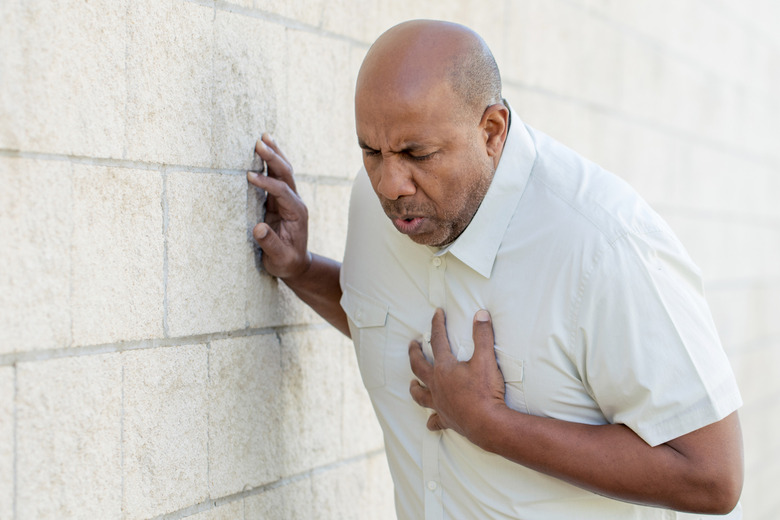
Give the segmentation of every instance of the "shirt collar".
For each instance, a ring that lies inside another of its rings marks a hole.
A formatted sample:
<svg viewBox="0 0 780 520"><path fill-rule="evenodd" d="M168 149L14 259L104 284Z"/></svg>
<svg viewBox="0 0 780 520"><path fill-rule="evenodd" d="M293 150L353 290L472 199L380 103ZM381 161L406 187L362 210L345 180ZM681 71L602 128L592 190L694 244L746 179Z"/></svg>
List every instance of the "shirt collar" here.
<svg viewBox="0 0 780 520"><path fill-rule="evenodd" d="M535 145L525 125L514 113L505 100L504 102L510 110L510 127L501 157L490 186L481 204L469 225L455 241L437 252L437 256L449 252L485 278L490 278L495 258L510 221L524 190L536 157Z"/></svg>

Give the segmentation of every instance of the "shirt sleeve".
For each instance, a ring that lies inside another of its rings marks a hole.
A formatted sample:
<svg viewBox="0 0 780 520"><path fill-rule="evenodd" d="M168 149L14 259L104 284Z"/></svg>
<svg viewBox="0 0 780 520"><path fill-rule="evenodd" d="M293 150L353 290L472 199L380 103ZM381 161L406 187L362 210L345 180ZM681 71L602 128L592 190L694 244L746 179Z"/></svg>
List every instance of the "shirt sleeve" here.
<svg viewBox="0 0 780 520"><path fill-rule="evenodd" d="M643 234L627 234L603 248L601 256L584 284L575 320L579 367L584 383L609 422L625 424L653 447L722 419L741 406L742 402L731 367L721 345L704 295L700 273L676 238L664 230Z"/></svg>

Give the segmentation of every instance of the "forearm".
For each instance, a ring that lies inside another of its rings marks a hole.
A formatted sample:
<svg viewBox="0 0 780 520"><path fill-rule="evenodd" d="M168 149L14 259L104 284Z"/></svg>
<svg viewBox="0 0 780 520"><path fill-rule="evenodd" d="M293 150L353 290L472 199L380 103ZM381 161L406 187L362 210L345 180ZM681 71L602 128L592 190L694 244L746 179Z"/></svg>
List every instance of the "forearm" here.
<svg viewBox="0 0 780 520"><path fill-rule="evenodd" d="M729 446L713 446L713 451L720 451L717 456L691 457L667 444L651 447L627 427L620 425L588 425L523 414L504 407L489 421L485 422L468 438L483 448L525 466L602 495L625 501L694 512L723 514L734 507L741 488L741 459L723 467L712 467L722 463L722 450ZM739 466L739 471L728 471Z"/></svg>
<svg viewBox="0 0 780 520"><path fill-rule="evenodd" d="M341 264L337 261L312 253L312 260L308 268L301 274L293 278L283 278L284 283L290 287L296 295L322 317L345 335L350 336L346 315L341 307L340 302L342 293L339 282Z"/></svg>

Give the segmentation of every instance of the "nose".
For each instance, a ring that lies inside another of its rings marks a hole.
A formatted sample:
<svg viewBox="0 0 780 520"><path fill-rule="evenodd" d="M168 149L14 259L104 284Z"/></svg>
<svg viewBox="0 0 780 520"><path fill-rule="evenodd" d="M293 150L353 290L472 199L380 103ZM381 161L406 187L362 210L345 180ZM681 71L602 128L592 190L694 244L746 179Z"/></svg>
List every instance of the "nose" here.
<svg viewBox="0 0 780 520"><path fill-rule="evenodd" d="M375 187L378 194L389 200L396 200L404 196L414 195L416 192L416 187L411 170L397 157L385 157L376 169L375 174L379 177Z"/></svg>

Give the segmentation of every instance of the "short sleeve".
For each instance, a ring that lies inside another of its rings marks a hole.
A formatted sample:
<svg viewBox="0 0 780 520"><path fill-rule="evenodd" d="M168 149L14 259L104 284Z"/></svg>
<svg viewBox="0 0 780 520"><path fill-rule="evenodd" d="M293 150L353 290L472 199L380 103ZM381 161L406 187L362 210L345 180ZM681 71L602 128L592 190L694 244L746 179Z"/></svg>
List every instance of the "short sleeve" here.
<svg viewBox="0 0 780 520"><path fill-rule="evenodd" d="M655 446L720 420L741 406L741 398L728 360L720 343L703 291L700 273L676 238L665 230L644 234L628 234L605 246L598 261L584 282L576 314L575 354L584 383L609 422L625 424L651 445Z"/></svg>

